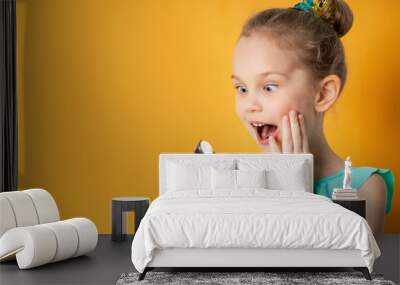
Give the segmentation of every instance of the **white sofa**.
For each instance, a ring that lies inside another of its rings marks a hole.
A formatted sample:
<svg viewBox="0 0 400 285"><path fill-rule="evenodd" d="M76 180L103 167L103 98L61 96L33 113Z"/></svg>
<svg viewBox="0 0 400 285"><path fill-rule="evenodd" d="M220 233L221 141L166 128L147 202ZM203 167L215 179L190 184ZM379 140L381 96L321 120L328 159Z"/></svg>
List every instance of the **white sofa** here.
<svg viewBox="0 0 400 285"><path fill-rule="evenodd" d="M95 224L87 218L76 218L60 221L59 212L55 201L48 191L41 189L29 189L24 191L0 192L0 262L16 259L20 269L26 269L83 255L95 249L98 239L98 233Z"/></svg>

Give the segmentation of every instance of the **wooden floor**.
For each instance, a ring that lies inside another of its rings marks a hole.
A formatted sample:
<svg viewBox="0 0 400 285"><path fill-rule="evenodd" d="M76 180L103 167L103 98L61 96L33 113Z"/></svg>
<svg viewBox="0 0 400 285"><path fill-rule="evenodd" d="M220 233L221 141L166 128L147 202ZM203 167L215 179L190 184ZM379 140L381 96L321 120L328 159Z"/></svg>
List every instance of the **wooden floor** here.
<svg viewBox="0 0 400 285"><path fill-rule="evenodd" d="M86 256L84 256L49 264L36 268L25 270L19 270L15 261L0 264L0 285L29 284L115 284L122 273L135 271L130 257L131 251L132 236L122 242L112 242L110 235L99 235L99 241L96 250ZM385 279L391 280L400 285L400 235L386 235L379 243L383 256L377 259L374 266L374 272L380 273L384 274Z"/></svg>

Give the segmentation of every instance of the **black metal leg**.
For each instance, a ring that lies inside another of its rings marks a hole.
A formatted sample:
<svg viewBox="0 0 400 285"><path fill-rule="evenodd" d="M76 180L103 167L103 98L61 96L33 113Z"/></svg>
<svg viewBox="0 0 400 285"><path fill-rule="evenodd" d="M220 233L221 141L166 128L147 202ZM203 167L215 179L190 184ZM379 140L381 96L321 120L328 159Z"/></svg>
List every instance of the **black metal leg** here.
<svg viewBox="0 0 400 285"><path fill-rule="evenodd" d="M372 280L368 269L367 267L354 267L355 270L360 271L363 273L364 277L368 280Z"/></svg>
<svg viewBox="0 0 400 285"><path fill-rule="evenodd" d="M144 279L147 272L148 271L147 267L146 267L143 272L139 274L138 281L140 281Z"/></svg>
<svg viewBox="0 0 400 285"><path fill-rule="evenodd" d="M367 280L372 280L371 276L370 275L369 271L367 267L364 267L362 270L362 272L364 276Z"/></svg>

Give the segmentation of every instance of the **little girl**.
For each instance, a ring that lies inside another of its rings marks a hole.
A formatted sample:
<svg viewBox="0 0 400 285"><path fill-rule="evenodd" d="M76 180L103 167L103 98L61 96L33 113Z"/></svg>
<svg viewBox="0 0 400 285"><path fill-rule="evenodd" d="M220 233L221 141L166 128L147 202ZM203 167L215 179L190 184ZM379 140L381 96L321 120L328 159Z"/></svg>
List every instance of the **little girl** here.
<svg viewBox="0 0 400 285"><path fill-rule="evenodd" d="M340 39L352 28L353 16L351 8L342 0L305 0L293 7L268 9L260 12L249 18L243 27L234 51L232 79L237 90L236 101L236 112L242 122L264 152L293 153L312 153L314 157L314 193L331 197L334 188L342 188L344 160L336 154L328 144L323 129L324 114L332 107L340 95L346 82L347 72L344 49ZM357 188L360 198L366 199L366 219L375 235L383 232L384 214L390 213L394 179L392 172L388 169L381 169L373 167L352 167L352 188Z"/></svg>

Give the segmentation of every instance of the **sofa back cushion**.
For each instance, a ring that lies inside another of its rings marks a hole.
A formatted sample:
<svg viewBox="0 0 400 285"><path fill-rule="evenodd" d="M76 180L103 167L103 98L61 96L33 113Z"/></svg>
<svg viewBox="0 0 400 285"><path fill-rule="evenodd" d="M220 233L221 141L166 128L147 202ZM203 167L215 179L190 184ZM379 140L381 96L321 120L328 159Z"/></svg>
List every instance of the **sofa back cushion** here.
<svg viewBox="0 0 400 285"><path fill-rule="evenodd" d="M55 222L60 220L58 208L53 198L49 192L43 189L27 189L29 190L4 192L0 193L0 237L7 231L12 228L19 227L31 226L44 223Z"/></svg>

